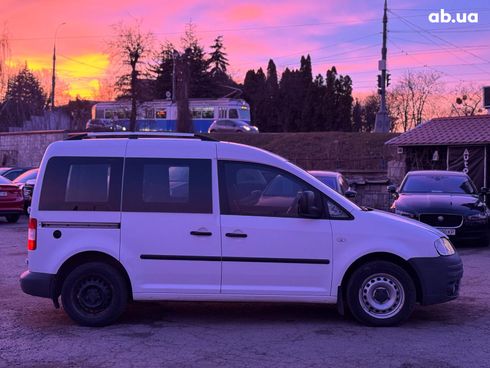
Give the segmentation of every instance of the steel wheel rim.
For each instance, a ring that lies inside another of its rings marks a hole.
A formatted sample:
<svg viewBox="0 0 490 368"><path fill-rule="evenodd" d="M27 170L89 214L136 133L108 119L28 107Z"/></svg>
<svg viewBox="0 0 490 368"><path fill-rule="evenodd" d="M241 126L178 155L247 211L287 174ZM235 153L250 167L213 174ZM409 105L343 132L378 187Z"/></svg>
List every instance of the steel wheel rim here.
<svg viewBox="0 0 490 368"><path fill-rule="evenodd" d="M380 273L371 275L364 280L359 290L359 302L364 311L370 316L379 319L386 319L394 316L403 308L405 299L405 292L403 286L397 278L389 274Z"/></svg>
<svg viewBox="0 0 490 368"><path fill-rule="evenodd" d="M112 289L109 282L103 277L96 275L92 275L81 278L76 284L74 295L75 302L79 309L85 313L94 315L106 310L111 303L113 295L112 293Z"/></svg>

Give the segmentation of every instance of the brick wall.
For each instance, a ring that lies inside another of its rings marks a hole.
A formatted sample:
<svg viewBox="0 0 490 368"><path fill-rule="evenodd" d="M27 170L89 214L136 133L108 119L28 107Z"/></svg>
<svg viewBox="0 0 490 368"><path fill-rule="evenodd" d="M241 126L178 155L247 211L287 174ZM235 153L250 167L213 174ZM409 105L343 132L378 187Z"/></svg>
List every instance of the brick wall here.
<svg viewBox="0 0 490 368"><path fill-rule="evenodd" d="M65 139L67 135L65 131L37 131L35 132L26 132L4 133L0 133L0 166L16 166L33 167L38 166L48 145L52 142Z"/></svg>

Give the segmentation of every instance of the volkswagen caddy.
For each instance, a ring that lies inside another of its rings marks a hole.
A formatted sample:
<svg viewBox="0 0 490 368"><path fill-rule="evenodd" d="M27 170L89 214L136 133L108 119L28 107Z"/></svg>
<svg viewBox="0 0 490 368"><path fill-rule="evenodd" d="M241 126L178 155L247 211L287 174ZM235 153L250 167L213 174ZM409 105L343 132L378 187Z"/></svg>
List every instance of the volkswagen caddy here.
<svg viewBox="0 0 490 368"><path fill-rule="evenodd" d="M28 230L28 269L20 277L21 289L28 294L52 299L57 308L60 301L68 316L80 325L101 326L115 322L123 313L128 302L143 300L337 303L340 312L347 311L361 323L374 326L396 325L407 319L417 303L424 305L446 302L457 297L463 270L461 259L446 236L435 228L394 214L359 207L287 160L263 150L244 145L215 141L208 137L189 134L91 133L51 144L45 153L33 195Z"/></svg>

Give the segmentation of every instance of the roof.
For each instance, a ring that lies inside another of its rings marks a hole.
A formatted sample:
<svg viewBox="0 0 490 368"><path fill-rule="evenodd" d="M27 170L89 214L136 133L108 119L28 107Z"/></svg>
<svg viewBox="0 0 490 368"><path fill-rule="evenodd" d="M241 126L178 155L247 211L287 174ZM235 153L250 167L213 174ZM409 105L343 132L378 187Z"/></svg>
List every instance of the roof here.
<svg viewBox="0 0 490 368"><path fill-rule="evenodd" d="M390 140L385 143L389 145L406 146L433 145L447 145L470 144L485 144L490 143L490 115L476 115L474 116L446 117L433 119L418 126L417 127Z"/></svg>
<svg viewBox="0 0 490 368"><path fill-rule="evenodd" d="M411 171L406 174L409 175L419 175L423 176L430 175L435 175L456 176L466 176L466 174L462 172L453 171L439 170L420 170L416 171Z"/></svg>

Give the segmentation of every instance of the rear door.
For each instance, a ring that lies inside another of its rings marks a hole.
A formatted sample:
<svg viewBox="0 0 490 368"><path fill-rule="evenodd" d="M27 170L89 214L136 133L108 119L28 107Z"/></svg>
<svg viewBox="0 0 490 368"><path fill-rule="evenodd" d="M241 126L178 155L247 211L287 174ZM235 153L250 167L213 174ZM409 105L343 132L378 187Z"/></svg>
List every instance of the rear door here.
<svg viewBox="0 0 490 368"><path fill-rule="evenodd" d="M131 279L135 299L165 298L162 293L202 294L219 293L221 277L221 256L220 233L216 185L213 186L213 180L216 176L216 152L215 143L194 140L150 139L142 140L129 141L126 158L121 227L121 261L126 268Z"/></svg>

